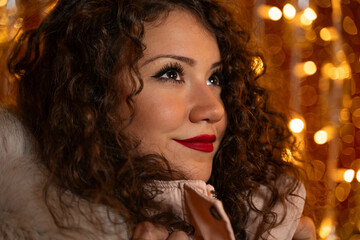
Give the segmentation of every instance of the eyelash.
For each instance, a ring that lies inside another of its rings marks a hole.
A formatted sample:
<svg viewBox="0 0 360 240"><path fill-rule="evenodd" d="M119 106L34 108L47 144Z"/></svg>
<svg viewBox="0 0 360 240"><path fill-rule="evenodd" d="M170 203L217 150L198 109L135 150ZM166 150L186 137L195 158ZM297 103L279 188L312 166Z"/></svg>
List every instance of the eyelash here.
<svg viewBox="0 0 360 240"><path fill-rule="evenodd" d="M179 84L183 83L185 81L181 78L184 76L184 68L178 63L169 63L163 67L153 76L151 77L158 79L162 81L168 81ZM222 70L219 68L218 68L214 70L208 80L212 77L214 76L218 79L219 83L216 85L214 86L221 86L222 84ZM173 78L167 77L169 78L161 77L165 74L170 73L168 72L172 71L177 74L180 78L180 80L177 80Z"/></svg>
<svg viewBox="0 0 360 240"><path fill-rule="evenodd" d="M169 64L168 64L163 67L153 76L151 77L164 81L168 81L176 83L182 83L185 81L181 78L184 76L184 70L182 66L178 63L171 63ZM180 80L178 80L171 78L167 78L161 77L165 74L170 73L168 72L172 71L177 74L180 78Z"/></svg>

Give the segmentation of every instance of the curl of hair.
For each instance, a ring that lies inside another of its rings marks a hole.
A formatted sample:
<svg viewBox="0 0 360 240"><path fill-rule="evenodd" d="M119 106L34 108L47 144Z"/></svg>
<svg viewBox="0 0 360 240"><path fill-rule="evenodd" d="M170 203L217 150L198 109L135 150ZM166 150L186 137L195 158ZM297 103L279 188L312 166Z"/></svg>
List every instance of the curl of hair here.
<svg viewBox="0 0 360 240"><path fill-rule="evenodd" d="M171 180L183 177L171 169L166 159L156 155L138 156L135 151L138 143L124 133L124 127L131 121L119 106L125 106L133 113L133 97L141 92L143 83L136 64L143 54L144 23L154 21L176 9L186 10L197 16L207 29L215 35L220 49L224 80L221 96L228 116L228 126L220 147L214 159L212 176L209 181L217 190L217 196L222 201L231 220L237 240L246 237L245 229L249 208L258 212L267 223L259 235L275 226L277 215L271 210L277 201L284 202L287 195L292 193L296 187L297 181L290 183L285 194L278 190L277 185L280 176L287 174L297 177L297 172L293 165L281 159L285 148L294 149L294 140L287 127L285 116L271 109L268 104L266 92L256 81L258 77L253 68L253 58L259 56L248 47L249 35L234 20L230 12L218 2L207 0L59 0L55 7L36 29L29 30L23 33L16 44L8 64L10 73L19 81L18 107L24 121L38 141L41 152L41 163L48 169L50 176L47 188L51 185L57 186L59 199L68 190L83 199L103 204L121 214L131 231L137 223L147 220L162 224L170 230L181 229L191 235L192 227L180 220L169 211L155 216L149 216L147 209L157 209L158 204L153 201L157 191L146 191L144 186L152 180ZM271 194L264 210L257 209L252 202L253 194L261 185L266 186Z"/></svg>

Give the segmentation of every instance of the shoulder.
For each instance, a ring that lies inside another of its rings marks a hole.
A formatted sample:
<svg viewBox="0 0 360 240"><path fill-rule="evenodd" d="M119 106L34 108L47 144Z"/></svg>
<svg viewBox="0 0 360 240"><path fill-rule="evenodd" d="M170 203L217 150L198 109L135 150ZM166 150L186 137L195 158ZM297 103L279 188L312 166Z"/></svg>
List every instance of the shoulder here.
<svg viewBox="0 0 360 240"><path fill-rule="evenodd" d="M283 201L278 200L275 204L271 211L276 214L276 223L277 225L268 232L264 233L262 236L266 235L265 239L274 239L281 240L292 239L302 214L305 202L306 192L303 184L297 180L289 176L281 176L277 182L276 185L280 195L285 194ZM249 219L247 228L247 232L250 237L249 239L254 239L257 233L264 225L263 216L251 209L250 210ZM252 200L255 208L261 211L269 199L270 191L265 186L261 186L255 194ZM289 187L291 191L288 194Z"/></svg>
<svg viewBox="0 0 360 240"><path fill-rule="evenodd" d="M39 160L39 156L36 150L36 141L26 129L17 116L5 109L0 107L0 239L58 239L128 239L125 230L124 225L114 226L108 220L108 213L105 207L96 205L94 208L86 208L92 204L86 204L80 209L78 206L79 201L69 208L71 212L71 226L82 231L65 230L56 225L45 201L43 190L45 185L48 180L48 173L38 164ZM105 223L104 227L108 229L109 234L104 234L91 226L82 213L83 210L90 214L96 212L97 216L105 219ZM59 203L56 197L56 191L51 187L49 198L55 206L59 206L55 209L61 211ZM74 199L69 192L68 195L70 199Z"/></svg>

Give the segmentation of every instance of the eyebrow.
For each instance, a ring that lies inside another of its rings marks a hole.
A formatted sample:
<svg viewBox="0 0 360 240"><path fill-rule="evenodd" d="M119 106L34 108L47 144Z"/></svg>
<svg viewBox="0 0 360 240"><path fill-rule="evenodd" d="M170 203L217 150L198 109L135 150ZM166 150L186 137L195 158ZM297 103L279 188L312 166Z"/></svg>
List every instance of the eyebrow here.
<svg viewBox="0 0 360 240"><path fill-rule="evenodd" d="M160 58L171 58L177 60L178 60L187 64L191 66L194 66L196 62L194 59L182 56L174 55L159 55L145 61L142 65L143 66ZM214 68L221 65L221 62L217 62L213 64L212 64L211 68Z"/></svg>

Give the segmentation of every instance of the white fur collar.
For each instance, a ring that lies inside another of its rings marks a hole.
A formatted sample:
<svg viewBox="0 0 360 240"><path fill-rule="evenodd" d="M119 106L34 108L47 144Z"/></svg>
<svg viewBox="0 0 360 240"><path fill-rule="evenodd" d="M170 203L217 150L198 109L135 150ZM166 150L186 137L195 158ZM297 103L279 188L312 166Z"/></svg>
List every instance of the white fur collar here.
<svg viewBox="0 0 360 240"><path fill-rule="evenodd" d="M94 228L84 223L80 214L74 214L80 217L72 222L75 224L75 222L91 232L85 236L83 232L70 232L58 228L54 222L45 203L43 195L43 188L46 181L46 176L36 163L38 159L35 149L35 142L19 120L12 114L8 111L0 107L0 239L34 239L38 240L47 239L127 239L124 227L111 230L113 234L105 235L94 230ZM95 210L99 210L103 216L107 216L104 207L100 207Z"/></svg>

